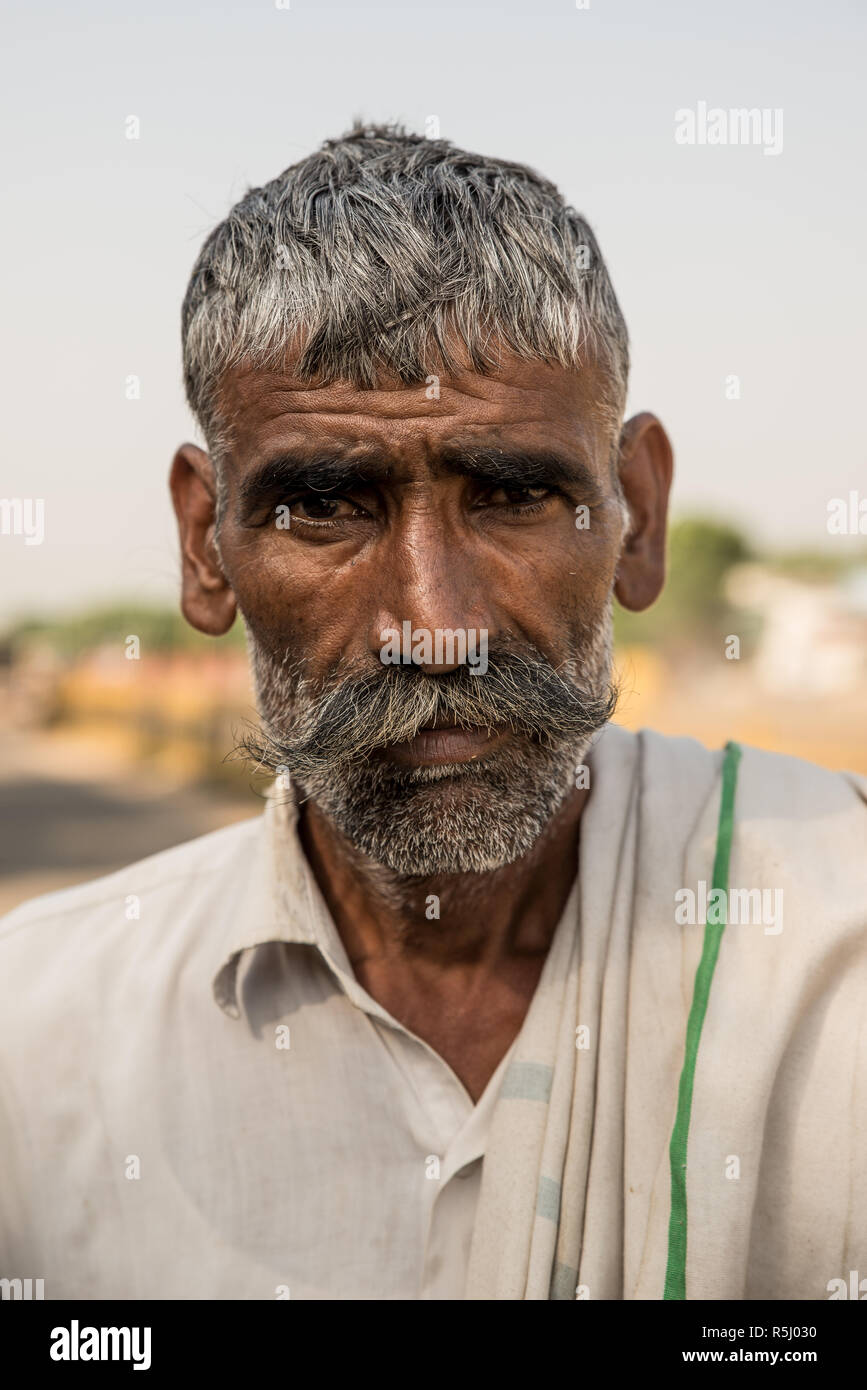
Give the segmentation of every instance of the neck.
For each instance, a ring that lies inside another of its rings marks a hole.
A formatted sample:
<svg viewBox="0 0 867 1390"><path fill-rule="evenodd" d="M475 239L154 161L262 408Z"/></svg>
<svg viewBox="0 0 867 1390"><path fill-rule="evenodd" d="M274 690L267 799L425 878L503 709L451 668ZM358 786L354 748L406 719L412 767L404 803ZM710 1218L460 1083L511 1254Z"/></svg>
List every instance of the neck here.
<svg viewBox="0 0 867 1390"><path fill-rule="evenodd" d="M515 862L488 872L405 877L377 863L356 849L311 801L304 803L298 825L302 844L354 969L359 964L398 958L439 969L462 966L490 971L509 957L545 954L564 908L576 873L580 818L589 792L578 789L571 794L534 845L530 853Z"/></svg>

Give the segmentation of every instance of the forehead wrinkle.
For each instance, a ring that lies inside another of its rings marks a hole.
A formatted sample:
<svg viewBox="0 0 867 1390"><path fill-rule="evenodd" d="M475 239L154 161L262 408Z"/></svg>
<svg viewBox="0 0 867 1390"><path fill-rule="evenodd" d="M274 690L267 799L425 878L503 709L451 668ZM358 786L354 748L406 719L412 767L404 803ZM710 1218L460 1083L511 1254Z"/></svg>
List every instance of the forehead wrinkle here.
<svg viewBox="0 0 867 1390"><path fill-rule="evenodd" d="M547 465L545 481L559 481L585 484L597 450L592 412L582 408L580 384L572 373L551 374L570 386L569 400L548 401L545 386L530 388L536 408L526 410L527 394L514 382L464 379L450 393L452 404L444 410L444 401L419 401L418 410L408 411L407 389L386 392L386 410L381 391L360 393L345 384L343 390L275 379L275 374L252 374L226 382L235 427L229 451L242 478L269 458L325 455L375 466L377 478L383 478L382 459L393 460L396 471L417 480L450 473L494 477L498 467L491 455L500 450L503 476L515 477L514 456L546 453L567 460L568 471ZM466 418L458 403L462 399L480 409L478 418ZM478 454L478 467L468 466L458 452ZM542 471L534 467L525 470L525 480L532 486L532 473ZM365 412L366 396L374 410ZM466 387L480 387L478 396ZM516 394L524 400L517 410ZM394 411L399 399L404 409Z"/></svg>
<svg viewBox="0 0 867 1390"><path fill-rule="evenodd" d="M250 411L261 414L266 421L282 415L323 415L346 421L354 417L390 421L445 418L463 413L464 402L482 405L498 415L506 402L546 395L551 388L559 393L566 386L570 394L579 393L584 411L592 410L599 392L593 389L597 374L590 365L580 373L537 361L511 358L502 365L510 370L492 376L469 371L453 376L445 375L439 379L439 394L433 400L425 396L425 383L382 383L374 388L359 388L347 381L314 381L293 377L291 372L241 365L226 372L221 380L217 404L222 414L241 422ZM376 403L372 415L364 408L368 399ZM417 409L411 408L418 397Z"/></svg>

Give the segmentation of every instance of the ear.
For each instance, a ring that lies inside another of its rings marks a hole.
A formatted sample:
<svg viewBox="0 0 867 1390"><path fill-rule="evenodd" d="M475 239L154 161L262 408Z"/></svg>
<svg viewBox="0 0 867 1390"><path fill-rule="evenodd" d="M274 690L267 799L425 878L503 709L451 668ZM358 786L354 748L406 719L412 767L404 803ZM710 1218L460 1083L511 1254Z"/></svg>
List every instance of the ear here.
<svg viewBox="0 0 867 1390"><path fill-rule="evenodd" d="M658 597L664 586L667 508L673 468L672 446L662 425L654 415L643 411L627 422L621 432L618 470L629 512L629 528L623 543L615 577L615 594L621 604L629 610L640 611L650 606Z"/></svg>
<svg viewBox="0 0 867 1390"><path fill-rule="evenodd" d="M182 563L182 585L181 606L184 616L193 627L209 635L220 636L229 630L236 616L235 596L223 572L215 539L216 523L216 476L210 457L194 444L184 444L177 451L170 470L170 489L178 524Z"/></svg>

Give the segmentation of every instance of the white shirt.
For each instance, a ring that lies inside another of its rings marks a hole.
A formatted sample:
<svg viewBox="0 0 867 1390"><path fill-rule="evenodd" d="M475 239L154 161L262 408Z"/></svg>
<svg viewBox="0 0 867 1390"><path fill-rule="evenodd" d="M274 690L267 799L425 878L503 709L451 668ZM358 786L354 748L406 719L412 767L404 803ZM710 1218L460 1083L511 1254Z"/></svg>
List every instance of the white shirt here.
<svg viewBox="0 0 867 1390"><path fill-rule="evenodd" d="M359 984L299 843L295 807L273 797L263 816L195 840L87 885L42 897L12 912L0 927L0 1172L0 1277L44 1279L45 1298L171 1299L462 1299L490 1116L514 1043L476 1105L446 1062L387 1013ZM544 965L547 973L559 969L578 923L575 887Z"/></svg>

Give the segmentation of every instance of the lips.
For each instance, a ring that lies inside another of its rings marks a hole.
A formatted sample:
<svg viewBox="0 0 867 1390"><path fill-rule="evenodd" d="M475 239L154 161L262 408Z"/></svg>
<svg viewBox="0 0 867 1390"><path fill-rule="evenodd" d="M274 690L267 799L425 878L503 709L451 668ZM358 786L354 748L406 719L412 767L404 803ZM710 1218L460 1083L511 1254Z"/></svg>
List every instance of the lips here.
<svg viewBox="0 0 867 1390"><path fill-rule="evenodd" d="M466 763L478 759L498 744L506 735L507 729L461 728L451 718L439 718L431 725L420 730L413 739L403 743L391 745L385 750L385 755L389 760L405 765L416 766Z"/></svg>

